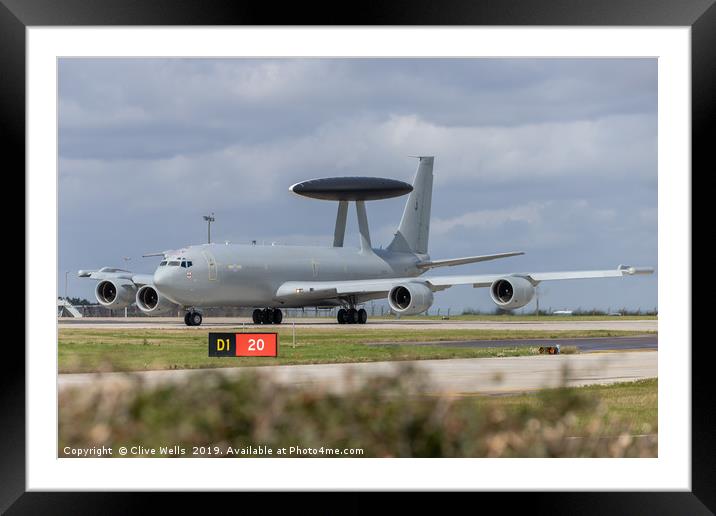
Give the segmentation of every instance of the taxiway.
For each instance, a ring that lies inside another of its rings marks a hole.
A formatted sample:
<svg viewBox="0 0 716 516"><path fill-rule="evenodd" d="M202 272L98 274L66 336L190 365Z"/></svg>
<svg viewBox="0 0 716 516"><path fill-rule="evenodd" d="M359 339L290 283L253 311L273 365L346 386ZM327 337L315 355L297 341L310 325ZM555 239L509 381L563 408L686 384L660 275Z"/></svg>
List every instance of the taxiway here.
<svg viewBox="0 0 716 516"><path fill-rule="evenodd" d="M623 337L552 338L548 339L507 339L485 340L452 341L414 342L386 343L376 343L367 345L386 346L432 346L486 348L511 347L529 347L554 346L558 345L563 349L567 347L575 347L581 352L615 351L628 350L658 350L658 334L652 334Z"/></svg>
<svg viewBox="0 0 716 516"><path fill-rule="evenodd" d="M405 367L414 367L426 381L426 392L437 394L498 394L531 391L547 387L605 384L658 377L657 351L630 351L617 353L594 353L551 356L547 355L495 358L425 360L421 361L323 364L232 368L145 371L136 373L82 373L58 375L58 388L62 390L75 387L85 389L92 387L119 387L140 381L145 387L171 382L184 382L197 375L213 374L234 377L251 371L279 384L296 387L344 392L358 387L376 375L396 375Z"/></svg>
<svg viewBox="0 0 716 516"><path fill-rule="evenodd" d="M543 330L547 331L566 330L612 330L649 332L658 330L658 320L654 319L632 320L615 319L590 321L548 318L543 321L482 321L453 319L449 320L425 319L389 319L369 318L368 324L356 326L348 325L347 329L360 328L394 329L409 328L424 330L467 329L500 330L510 329L519 330ZM60 318L57 325L61 328L90 328L123 329L188 329L197 331L243 327L276 328L275 325L254 325L249 318L241 317L224 318L220 317L206 317L200 327L187 327L181 318L175 317L137 317L91 318ZM292 325L309 327L313 329L332 329L341 328L333 318L306 318L288 318L278 327L284 327Z"/></svg>

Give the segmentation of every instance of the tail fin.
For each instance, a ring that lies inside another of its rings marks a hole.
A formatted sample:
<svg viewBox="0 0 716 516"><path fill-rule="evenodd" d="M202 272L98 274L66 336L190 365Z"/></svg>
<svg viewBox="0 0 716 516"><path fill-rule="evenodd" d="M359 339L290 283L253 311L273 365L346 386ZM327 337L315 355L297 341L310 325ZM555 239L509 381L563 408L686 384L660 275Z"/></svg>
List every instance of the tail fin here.
<svg viewBox="0 0 716 516"><path fill-rule="evenodd" d="M406 203L400 225L388 249L397 252L413 252L423 254L427 254L428 244L433 180L433 169L434 157L433 156L419 157L419 162L413 185L413 189Z"/></svg>

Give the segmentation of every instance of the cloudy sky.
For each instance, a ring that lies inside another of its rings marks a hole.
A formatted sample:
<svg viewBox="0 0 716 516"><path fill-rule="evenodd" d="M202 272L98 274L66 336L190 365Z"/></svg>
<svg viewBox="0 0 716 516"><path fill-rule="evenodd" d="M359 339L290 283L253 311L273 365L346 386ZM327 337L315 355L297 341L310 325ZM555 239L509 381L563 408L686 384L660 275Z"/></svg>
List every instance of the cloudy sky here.
<svg viewBox="0 0 716 516"><path fill-rule="evenodd" d="M77 269L127 265L135 272L152 272L158 261L140 256L145 253L205 242L207 229L201 215L214 211L213 241L331 245L336 204L299 198L286 190L294 182L315 177L354 175L382 176L411 181L417 164L409 155L436 155L430 248L433 259L519 250L526 256L438 271L442 274L481 273L613 268L622 263L657 267L657 63L655 59L541 59L61 59L59 63L59 292L63 295L65 271L70 270L69 295L93 299L94 281L75 278ZM618 279L553 282L540 285L540 305L545 308L657 308L657 276ZM368 211L374 245L388 244L401 216L404 198L370 203ZM436 295L435 307L493 309L487 290L458 286ZM351 211L346 244L358 246L357 225Z"/></svg>

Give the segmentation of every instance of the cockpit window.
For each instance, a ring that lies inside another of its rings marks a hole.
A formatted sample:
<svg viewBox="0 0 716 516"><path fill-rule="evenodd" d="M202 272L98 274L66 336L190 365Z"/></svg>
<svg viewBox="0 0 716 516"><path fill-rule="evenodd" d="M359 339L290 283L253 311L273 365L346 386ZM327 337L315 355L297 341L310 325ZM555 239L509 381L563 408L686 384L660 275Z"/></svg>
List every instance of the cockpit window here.
<svg viewBox="0 0 716 516"><path fill-rule="evenodd" d="M179 266L180 264L180 262L178 261L169 261L168 264L168 266Z"/></svg>
<svg viewBox="0 0 716 516"><path fill-rule="evenodd" d="M187 267L191 267L193 265L192 262L193 261L187 261L186 264L187 262Z"/></svg>
<svg viewBox="0 0 716 516"><path fill-rule="evenodd" d="M188 267L187 266L187 262L186 261L182 261L181 263L181 267L184 268Z"/></svg>
<svg viewBox="0 0 716 516"><path fill-rule="evenodd" d="M165 260L166 261L161 261L159 265L160 266L165 266L167 265L167 261Z"/></svg>

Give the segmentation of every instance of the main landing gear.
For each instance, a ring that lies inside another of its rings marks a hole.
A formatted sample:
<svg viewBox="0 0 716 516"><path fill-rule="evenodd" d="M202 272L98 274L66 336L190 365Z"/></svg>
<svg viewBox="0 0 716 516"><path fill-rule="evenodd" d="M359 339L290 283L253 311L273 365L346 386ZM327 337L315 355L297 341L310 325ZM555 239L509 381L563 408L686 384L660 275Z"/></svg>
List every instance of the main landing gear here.
<svg viewBox="0 0 716 516"><path fill-rule="evenodd" d="M365 324L367 321L367 314L366 310L361 308L357 310L354 308L344 309L342 308L337 311L337 320L339 324Z"/></svg>
<svg viewBox="0 0 716 516"><path fill-rule="evenodd" d="M277 308L266 308L262 310L260 309L254 309L252 316L254 324L281 324L283 318L282 311Z"/></svg>
<svg viewBox="0 0 716 516"><path fill-rule="evenodd" d="M203 319L201 313L193 310L191 310L186 313L184 317L184 321L187 326L197 326L201 325Z"/></svg>

